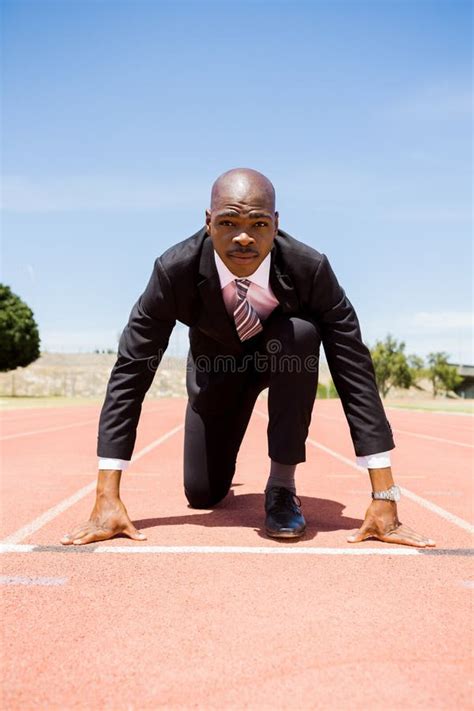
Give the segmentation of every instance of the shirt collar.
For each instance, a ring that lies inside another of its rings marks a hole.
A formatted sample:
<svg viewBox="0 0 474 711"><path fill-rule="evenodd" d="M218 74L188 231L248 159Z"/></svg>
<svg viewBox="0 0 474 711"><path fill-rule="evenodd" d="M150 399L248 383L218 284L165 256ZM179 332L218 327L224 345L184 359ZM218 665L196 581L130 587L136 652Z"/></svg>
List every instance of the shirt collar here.
<svg viewBox="0 0 474 711"><path fill-rule="evenodd" d="M271 253L269 252L253 274L245 277L251 282L265 289L268 289L269 283L269 275L271 259ZM216 266L220 281L221 288L222 290L225 286L239 277L231 272L217 253L215 249L213 250Z"/></svg>

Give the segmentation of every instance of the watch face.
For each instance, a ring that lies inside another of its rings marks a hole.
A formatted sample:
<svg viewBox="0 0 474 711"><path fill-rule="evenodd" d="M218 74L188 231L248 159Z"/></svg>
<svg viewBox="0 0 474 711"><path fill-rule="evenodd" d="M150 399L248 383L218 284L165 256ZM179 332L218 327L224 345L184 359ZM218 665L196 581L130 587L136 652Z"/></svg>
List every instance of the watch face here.
<svg viewBox="0 0 474 711"><path fill-rule="evenodd" d="M395 501L399 501L401 497L401 494L400 489L398 486L394 485L392 488L392 491L394 498Z"/></svg>

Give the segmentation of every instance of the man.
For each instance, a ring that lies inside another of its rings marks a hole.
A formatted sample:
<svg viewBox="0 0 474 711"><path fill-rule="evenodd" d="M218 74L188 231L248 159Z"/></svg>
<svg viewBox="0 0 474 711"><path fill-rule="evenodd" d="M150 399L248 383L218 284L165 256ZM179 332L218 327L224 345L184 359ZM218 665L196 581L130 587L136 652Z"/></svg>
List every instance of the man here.
<svg viewBox="0 0 474 711"><path fill-rule="evenodd" d="M177 320L189 326L190 343L186 384L189 397L185 416L184 490L191 508L211 508L224 499L231 485L237 454L259 392L268 387L268 447L270 470L265 492L265 531L273 538L299 538L307 527L295 486L295 465L305 460L305 445L318 383L318 356L321 342L346 415L358 463L368 467L373 493L361 529L346 540L356 542L372 536L382 541L425 547L436 543L400 523L396 510L400 492L392 477L389 451L396 446L377 390L370 352L363 343L356 313L335 276L326 256L279 229L273 184L256 170L240 168L224 172L212 186L210 210L206 210L206 227L171 248L157 259L147 287L135 304L120 339L117 360L112 371L100 417L98 440L99 469L96 500L90 519L60 539L62 543L80 545L124 533L138 541L147 537L133 526L119 493L120 479L132 456L143 398L149 388Z"/></svg>

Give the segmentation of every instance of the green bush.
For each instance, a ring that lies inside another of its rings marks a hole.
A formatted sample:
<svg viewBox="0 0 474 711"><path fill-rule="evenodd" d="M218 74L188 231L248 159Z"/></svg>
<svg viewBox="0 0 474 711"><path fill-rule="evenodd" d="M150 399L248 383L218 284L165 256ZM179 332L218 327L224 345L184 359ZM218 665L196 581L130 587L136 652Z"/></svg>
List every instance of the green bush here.
<svg viewBox="0 0 474 711"><path fill-rule="evenodd" d="M327 389L326 385L322 383L318 383L317 390L317 398L326 399L328 396Z"/></svg>
<svg viewBox="0 0 474 711"><path fill-rule="evenodd" d="M40 355L40 339L37 325L34 318L32 310L6 285L0 284L0 371L4 372L20 367L24 367L35 361Z"/></svg>
<svg viewBox="0 0 474 711"><path fill-rule="evenodd" d="M334 398L339 398L339 396L332 380L331 379L328 386L322 383L318 383L317 392L317 398L323 399Z"/></svg>
<svg viewBox="0 0 474 711"><path fill-rule="evenodd" d="M339 398L339 395L335 386L331 378L329 385L329 390L328 394L329 398Z"/></svg>

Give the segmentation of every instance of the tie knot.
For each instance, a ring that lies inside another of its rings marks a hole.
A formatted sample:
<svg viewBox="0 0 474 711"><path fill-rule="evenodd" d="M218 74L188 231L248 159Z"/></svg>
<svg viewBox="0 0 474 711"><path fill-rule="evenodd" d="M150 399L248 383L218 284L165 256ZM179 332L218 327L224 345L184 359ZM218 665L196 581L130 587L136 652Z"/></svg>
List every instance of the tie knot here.
<svg viewBox="0 0 474 711"><path fill-rule="evenodd" d="M245 297L251 282L248 279L244 278L240 278L235 280L238 294L243 297Z"/></svg>

